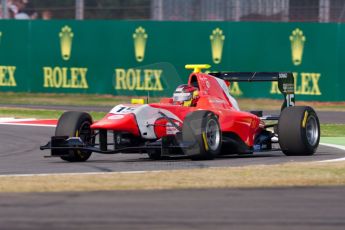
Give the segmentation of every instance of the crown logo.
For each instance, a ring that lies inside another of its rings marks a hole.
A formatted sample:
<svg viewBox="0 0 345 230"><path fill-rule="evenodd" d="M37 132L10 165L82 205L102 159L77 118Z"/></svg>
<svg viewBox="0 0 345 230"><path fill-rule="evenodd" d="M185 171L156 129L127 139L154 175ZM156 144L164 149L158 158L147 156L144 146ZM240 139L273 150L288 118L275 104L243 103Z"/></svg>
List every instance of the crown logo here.
<svg viewBox="0 0 345 230"><path fill-rule="evenodd" d="M301 64L302 62L302 58L303 54L304 44L306 40L306 38L303 34L303 31L298 28L296 28L296 29L292 31L292 33L289 38L291 43L292 59L293 64L296 65L296 66Z"/></svg>
<svg viewBox="0 0 345 230"><path fill-rule="evenodd" d="M61 51L62 59L66 61L70 59L71 55L72 43L73 37L74 35L71 28L67 25L62 28L60 34L59 32L60 42L60 47Z"/></svg>
<svg viewBox="0 0 345 230"><path fill-rule="evenodd" d="M135 33L133 33L134 44L135 54L136 59L138 62L142 62L144 59L146 44L146 43L148 36L144 28L140 26L141 27L136 28Z"/></svg>
<svg viewBox="0 0 345 230"><path fill-rule="evenodd" d="M221 62L223 46L225 38L225 37L222 30L218 28L217 28L213 30L211 35L210 36L211 46L213 62L216 64L218 64Z"/></svg>

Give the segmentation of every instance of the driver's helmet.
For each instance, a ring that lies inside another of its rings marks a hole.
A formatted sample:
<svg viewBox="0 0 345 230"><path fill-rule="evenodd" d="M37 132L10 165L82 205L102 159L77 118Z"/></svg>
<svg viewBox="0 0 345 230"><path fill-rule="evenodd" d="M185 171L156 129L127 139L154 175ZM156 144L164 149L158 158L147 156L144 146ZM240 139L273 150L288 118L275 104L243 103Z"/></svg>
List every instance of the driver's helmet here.
<svg viewBox="0 0 345 230"><path fill-rule="evenodd" d="M184 84L177 87L173 95L173 103L177 105L188 106L196 106L196 103L199 97L199 92L198 88L185 84Z"/></svg>

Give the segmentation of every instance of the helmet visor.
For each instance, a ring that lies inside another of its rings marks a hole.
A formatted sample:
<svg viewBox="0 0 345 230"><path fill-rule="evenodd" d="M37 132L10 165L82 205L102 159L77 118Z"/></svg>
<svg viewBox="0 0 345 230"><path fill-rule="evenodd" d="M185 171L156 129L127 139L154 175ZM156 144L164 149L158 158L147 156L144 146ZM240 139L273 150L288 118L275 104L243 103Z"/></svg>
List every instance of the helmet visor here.
<svg viewBox="0 0 345 230"><path fill-rule="evenodd" d="M192 93L187 93L177 92L179 93L174 93L173 96L173 101L176 102L182 102L186 101L191 100L192 96Z"/></svg>

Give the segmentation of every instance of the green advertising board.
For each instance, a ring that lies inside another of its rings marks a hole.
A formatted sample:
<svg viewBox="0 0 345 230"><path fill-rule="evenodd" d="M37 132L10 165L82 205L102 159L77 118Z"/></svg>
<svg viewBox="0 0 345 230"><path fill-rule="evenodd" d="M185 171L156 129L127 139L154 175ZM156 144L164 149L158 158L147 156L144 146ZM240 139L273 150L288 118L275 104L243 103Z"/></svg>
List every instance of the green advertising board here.
<svg viewBox="0 0 345 230"><path fill-rule="evenodd" d="M216 22L166 22L144 21L26 21L0 20L0 91L66 93L82 93L126 95L170 96L178 84L186 82L190 72L184 69L185 64L212 64L210 71L290 71L294 73L297 100L345 101L345 92L340 88L345 82L343 75L345 71L345 24L295 23ZM232 83L230 90L234 96L249 98L280 98L276 83Z"/></svg>

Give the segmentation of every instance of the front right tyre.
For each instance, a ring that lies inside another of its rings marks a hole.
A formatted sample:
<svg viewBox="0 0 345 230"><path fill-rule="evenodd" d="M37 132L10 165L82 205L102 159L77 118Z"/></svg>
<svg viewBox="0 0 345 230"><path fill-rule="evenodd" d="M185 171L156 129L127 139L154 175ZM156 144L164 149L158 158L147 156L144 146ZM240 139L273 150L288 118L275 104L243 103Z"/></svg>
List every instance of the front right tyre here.
<svg viewBox="0 0 345 230"><path fill-rule="evenodd" d="M219 122L217 116L213 112L204 110L200 110L193 112L189 113L184 120L183 124L182 133L182 138L184 142L188 143L192 143L195 145L191 148L185 150L186 155L190 155L193 160L205 160L212 159L217 156L220 152L222 143L222 134Z"/></svg>

